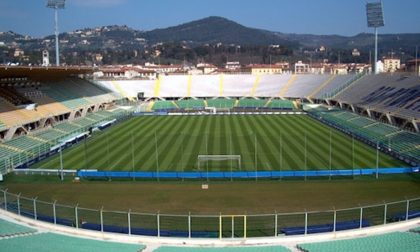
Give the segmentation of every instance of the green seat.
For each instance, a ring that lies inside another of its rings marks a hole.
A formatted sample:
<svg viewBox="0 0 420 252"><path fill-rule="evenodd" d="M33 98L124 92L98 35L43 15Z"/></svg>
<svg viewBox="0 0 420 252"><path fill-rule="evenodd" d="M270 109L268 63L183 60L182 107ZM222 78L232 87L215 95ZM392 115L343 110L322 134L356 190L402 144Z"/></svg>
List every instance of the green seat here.
<svg viewBox="0 0 420 252"><path fill-rule="evenodd" d="M89 119L85 118L79 118L81 119L74 120L73 123L78 125L82 127L88 127L94 124L95 123L97 122L95 121L93 121Z"/></svg>
<svg viewBox="0 0 420 252"><path fill-rule="evenodd" d="M409 231L411 232L420 233L420 227L416 227L418 228L414 228Z"/></svg>
<svg viewBox="0 0 420 252"><path fill-rule="evenodd" d="M127 113L127 111L122 109L117 109L113 111L98 111L100 112L90 114L86 117L77 119L71 122L66 122L55 125L54 127L35 134L31 136L21 136L4 143L0 145L0 172L4 174L8 168L23 164L33 159L39 155L49 152L51 147L57 144L57 141L66 137L79 135L77 134L104 121L111 120L119 118Z"/></svg>
<svg viewBox="0 0 420 252"><path fill-rule="evenodd" d="M364 117L359 116L359 117L356 118L351 120L352 121L347 121L350 123L356 126L361 127L365 127L367 126L375 123L375 121L371 119Z"/></svg>
<svg viewBox="0 0 420 252"><path fill-rule="evenodd" d="M195 247L197 248L191 247L170 247L162 246L164 247L160 247L157 249L153 251L156 252L214 252L218 251L223 252L290 252L290 250L284 247L280 246L261 246L245 247L247 246L239 247L223 247L213 248Z"/></svg>
<svg viewBox="0 0 420 252"><path fill-rule="evenodd" d="M44 83L40 88L43 93L66 106L67 107L74 110L89 106L96 104L110 102L115 100L115 96L111 92L100 87L94 83L86 80L74 78L69 78L69 79L55 83Z"/></svg>
<svg viewBox="0 0 420 252"><path fill-rule="evenodd" d="M55 126L53 127L56 129L67 132L72 132L77 130L80 128L77 125L71 124L67 122L63 123L62 123Z"/></svg>
<svg viewBox="0 0 420 252"><path fill-rule="evenodd" d="M0 251L16 252L32 250L30 251L54 252L58 251L63 252L71 252L75 251L82 252L112 252L116 251L123 252L137 252L142 250L146 247L143 245L131 244L127 244L112 242L80 238L49 233L39 233L34 235L17 237L9 239L0 239Z"/></svg>
<svg viewBox="0 0 420 252"><path fill-rule="evenodd" d="M7 145L11 147L20 149L21 150L28 150L39 145L43 143L42 141L31 138L27 136L21 136L5 143L5 145Z"/></svg>
<svg viewBox="0 0 420 252"><path fill-rule="evenodd" d="M19 152L0 145L0 159L3 158L7 157L11 155L19 154Z"/></svg>
<svg viewBox="0 0 420 252"><path fill-rule="evenodd" d="M187 100L181 100L176 102L179 108L186 109L190 109L201 108L205 107L204 101L202 100L189 99Z"/></svg>
<svg viewBox="0 0 420 252"><path fill-rule="evenodd" d="M152 109L153 110L162 110L175 109L177 108L174 103L175 102L169 101L156 101L153 106Z"/></svg>
<svg viewBox="0 0 420 252"><path fill-rule="evenodd" d="M347 111L325 111L321 112L313 112L313 114L330 123L337 125L353 134L359 135L373 142L378 142L399 153L402 154L408 155L416 159L420 160L420 152L418 148L418 145L420 141L420 135L413 133L404 131L387 124L375 121L369 118L363 117Z"/></svg>
<svg viewBox="0 0 420 252"><path fill-rule="evenodd" d="M63 135L64 134L60 132L52 129L49 129L47 130L37 134L35 134L35 136L44 140L47 141L51 142L56 140L62 137Z"/></svg>
<svg viewBox="0 0 420 252"><path fill-rule="evenodd" d="M413 233L406 232L406 233L395 232L386 234L353 239L332 241L328 242L313 243L303 244L298 245L298 248L304 251L311 252L331 252L344 251L348 252L377 251L395 251L414 252L419 251L420 241L420 235Z"/></svg>
<svg viewBox="0 0 420 252"><path fill-rule="evenodd" d="M266 100L262 100L256 99L244 98L246 99L240 99L238 104L237 107L249 108L264 107L266 103Z"/></svg>
<svg viewBox="0 0 420 252"><path fill-rule="evenodd" d="M267 106L269 108L285 109L292 110L294 107L293 102L288 100L282 100L272 99Z"/></svg>
<svg viewBox="0 0 420 252"><path fill-rule="evenodd" d="M0 220L0 237L10 236L17 235L32 233L36 232L36 230L35 229L20 225L1 219Z"/></svg>
<svg viewBox="0 0 420 252"><path fill-rule="evenodd" d="M213 107L223 109L231 109L234 107L236 100L234 99L229 99L220 98L216 99L211 99L207 100L207 103L209 107Z"/></svg>
<svg viewBox="0 0 420 252"><path fill-rule="evenodd" d="M7 125L0 121L0 131L4 130L8 128Z"/></svg>

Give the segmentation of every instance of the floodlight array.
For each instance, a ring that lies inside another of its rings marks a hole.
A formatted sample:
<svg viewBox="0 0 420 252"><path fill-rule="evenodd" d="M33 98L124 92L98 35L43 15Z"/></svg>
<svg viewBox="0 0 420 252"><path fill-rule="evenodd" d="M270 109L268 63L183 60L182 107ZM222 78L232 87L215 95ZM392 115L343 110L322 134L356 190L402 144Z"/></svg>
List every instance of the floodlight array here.
<svg viewBox="0 0 420 252"><path fill-rule="evenodd" d="M375 3L367 3L366 7L367 17L368 27L376 28L385 26L384 25L384 17L383 13L382 2L379 2Z"/></svg>
<svg viewBox="0 0 420 252"><path fill-rule="evenodd" d="M47 2L47 6L48 8L59 9L64 9L65 5L65 0L48 0Z"/></svg>
<svg viewBox="0 0 420 252"><path fill-rule="evenodd" d="M55 31L56 57L56 65L58 66L60 65L59 56L59 42L58 38L59 34L58 25L58 9L64 9L65 5L65 0L48 0L47 3L47 7L55 10Z"/></svg>

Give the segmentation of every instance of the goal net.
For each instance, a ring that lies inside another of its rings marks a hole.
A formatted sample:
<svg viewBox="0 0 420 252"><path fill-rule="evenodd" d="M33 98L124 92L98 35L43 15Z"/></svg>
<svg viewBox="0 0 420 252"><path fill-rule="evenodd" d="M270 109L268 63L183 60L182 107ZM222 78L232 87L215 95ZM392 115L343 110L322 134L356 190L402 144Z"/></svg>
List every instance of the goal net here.
<svg viewBox="0 0 420 252"><path fill-rule="evenodd" d="M236 170L241 170L241 155L198 155L197 162L197 166L199 171L207 170L217 170L224 171L231 170L229 171Z"/></svg>

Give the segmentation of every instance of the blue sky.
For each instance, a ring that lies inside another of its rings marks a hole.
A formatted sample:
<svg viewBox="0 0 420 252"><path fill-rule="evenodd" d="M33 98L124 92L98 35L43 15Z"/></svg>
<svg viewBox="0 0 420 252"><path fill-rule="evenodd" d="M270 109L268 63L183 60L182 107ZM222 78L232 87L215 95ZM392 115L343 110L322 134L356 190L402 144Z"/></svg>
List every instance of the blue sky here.
<svg viewBox="0 0 420 252"><path fill-rule="evenodd" d="M60 31L69 31L81 28L115 24L127 25L136 29L147 30L172 26L210 16L222 16L247 26L281 32L293 33L354 35L361 32L371 32L366 26L365 9L366 0L221 0L66 0L66 9L60 12ZM0 0L0 31L12 30L19 33L32 35L38 37L53 34L53 12L45 7L47 0ZM420 0L384 0L384 7L386 22L386 27L380 30L381 33L420 33Z"/></svg>

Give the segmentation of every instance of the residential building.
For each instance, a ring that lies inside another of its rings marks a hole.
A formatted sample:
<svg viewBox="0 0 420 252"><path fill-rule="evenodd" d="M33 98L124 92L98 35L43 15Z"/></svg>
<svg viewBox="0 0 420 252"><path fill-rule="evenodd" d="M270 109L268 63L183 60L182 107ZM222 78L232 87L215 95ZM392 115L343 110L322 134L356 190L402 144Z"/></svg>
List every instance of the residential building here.
<svg viewBox="0 0 420 252"><path fill-rule="evenodd" d="M218 68L215 66L211 64L203 63L198 63L200 64L196 64L198 65L196 66L198 70L202 71L203 74L210 74L215 72Z"/></svg>
<svg viewBox="0 0 420 252"><path fill-rule="evenodd" d="M298 61L294 66L294 70L295 74L309 73L310 72L310 68L309 64L303 63L302 61Z"/></svg>
<svg viewBox="0 0 420 252"><path fill-rule="evenodd" d="M263 64L252 64L245 67L245 72L249 72L254 75L267 74L265 75L276 74L282 74L283 72L282 66L277 65Z"/></svg>
<svg viewBox="0 0 420 252"><path fill-rule="evenodd" d="M401 62L400 59L390 58L384 58L383 65L384 63L384 72L391 72L391 73L395 72L400 69Z"/></svg>
<svg viewBox="0 0 420 252"><path fill-rule="evenodd" d="M241 66L240 62L236 62L238 61L234 62L226 62L225 68L231 70L236 70L241 68Z"/></svg>

